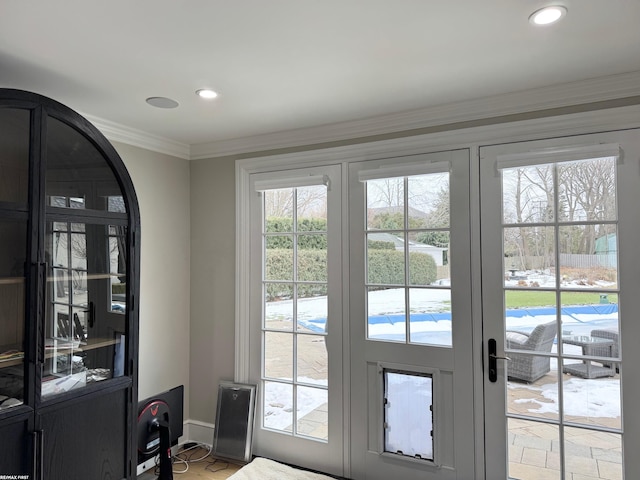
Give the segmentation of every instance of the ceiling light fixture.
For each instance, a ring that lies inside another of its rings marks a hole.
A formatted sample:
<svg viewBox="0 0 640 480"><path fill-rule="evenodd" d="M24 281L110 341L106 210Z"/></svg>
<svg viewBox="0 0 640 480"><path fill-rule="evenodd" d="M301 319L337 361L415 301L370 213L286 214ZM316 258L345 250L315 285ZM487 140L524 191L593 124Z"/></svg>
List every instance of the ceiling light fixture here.
<svg viewBox="0 0 640 480"><path fill-rule="evenodd" d="M531 14L529 18L529 22L534 25L540 26L543 25L548 25L556 22L563 18L566 15L567 11L566 7L559 5L555 5L551 6L548 6L540 9Z"/></svg>
<svg viewBox="0 0 640 480"><path fill-rule="evenodd" d="M145 100L150 105L159 108L163 108L168 109L175 108L179 106L178 102L169 98L163 97L150 97Z"/></svg>
<svg viewBox="0 0 640 480"><path fill-rule="evenodd" d="M200 89L196 91L196 94L202 98L207 99L213 99L217 97L218 95L216 92L210 89Z"/></svg>

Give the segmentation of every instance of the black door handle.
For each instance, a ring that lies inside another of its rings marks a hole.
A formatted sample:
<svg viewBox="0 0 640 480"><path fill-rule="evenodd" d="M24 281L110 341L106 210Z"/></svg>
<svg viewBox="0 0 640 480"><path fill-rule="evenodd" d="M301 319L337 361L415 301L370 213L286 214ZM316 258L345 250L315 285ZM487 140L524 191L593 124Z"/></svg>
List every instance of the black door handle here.
<svg viewBox="0 0 640 480"><path fill-rule="evenodd" d="M489 374L489 378L490 382L495 383L497 380L497 360L508 360L509 362L510 358L505 356L497 356L497 344L495 339L492 338L488 340L488 358Z"/></svg>

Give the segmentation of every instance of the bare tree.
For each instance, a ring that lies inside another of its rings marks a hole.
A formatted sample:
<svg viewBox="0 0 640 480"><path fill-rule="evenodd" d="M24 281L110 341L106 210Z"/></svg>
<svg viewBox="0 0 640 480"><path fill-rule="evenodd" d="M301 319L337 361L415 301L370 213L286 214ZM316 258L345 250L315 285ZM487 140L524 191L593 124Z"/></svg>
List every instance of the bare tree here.
<svg viewBox="0 0 640 480"><path fill-rule="evenodd" d="M603 158L593 160L571 163L559 166L559 184L567 204L569 221L608 221L616 218L615 203L615 158ZM600 226L592 224L585 224L584 233L577 244L572 245L577 252L590 253L594 251L597 238L614 231L614 225Z"/></svg>

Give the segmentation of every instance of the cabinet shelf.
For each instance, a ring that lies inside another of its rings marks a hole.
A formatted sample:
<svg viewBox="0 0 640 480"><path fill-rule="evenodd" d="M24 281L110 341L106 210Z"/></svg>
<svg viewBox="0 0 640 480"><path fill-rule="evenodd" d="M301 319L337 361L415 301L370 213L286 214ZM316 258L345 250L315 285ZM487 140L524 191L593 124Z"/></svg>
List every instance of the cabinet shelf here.
<svg viewBox="0 0 640 480"><path fill-rule="evenodd" d="M6 353L0 354L0 369L8 367L22 364L24 360L24 352L18 352L9 356L5 357Z"/></svg>
<svg viewBox="0 0 640 480"><path fill-rule="evenodd" d="M104 347L115 345L119 343L119 339L107 338L94 338L83 341L74 341L62 339L47 339L45 347L45 358L51 358L58 355L65 355L72 354L76 352L85 352Z"/></svg>

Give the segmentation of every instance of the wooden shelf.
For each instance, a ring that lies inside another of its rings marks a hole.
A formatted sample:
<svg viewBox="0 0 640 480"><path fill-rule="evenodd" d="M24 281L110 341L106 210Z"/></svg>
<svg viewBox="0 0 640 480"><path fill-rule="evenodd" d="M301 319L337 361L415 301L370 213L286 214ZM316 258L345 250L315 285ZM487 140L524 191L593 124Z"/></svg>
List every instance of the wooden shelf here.
<svg viewBox="0 0 640 480"><path fill-rule="evenodd" d="M72 354L76 352L84 352L117 344L119 340L111 338L93 338L86 341L72 341L60 339L47 339L47 341L53 342L53 345L45 345L45 358L51 358L59 355Z"/></svg>
<svg viewBox="0 0 640 480"><path fill-rule="evenodd" d="M21 355L23 356L3 359L0 359L0 369L8 367L17 365L21 365L24 361L24 355Z"/></svg>

